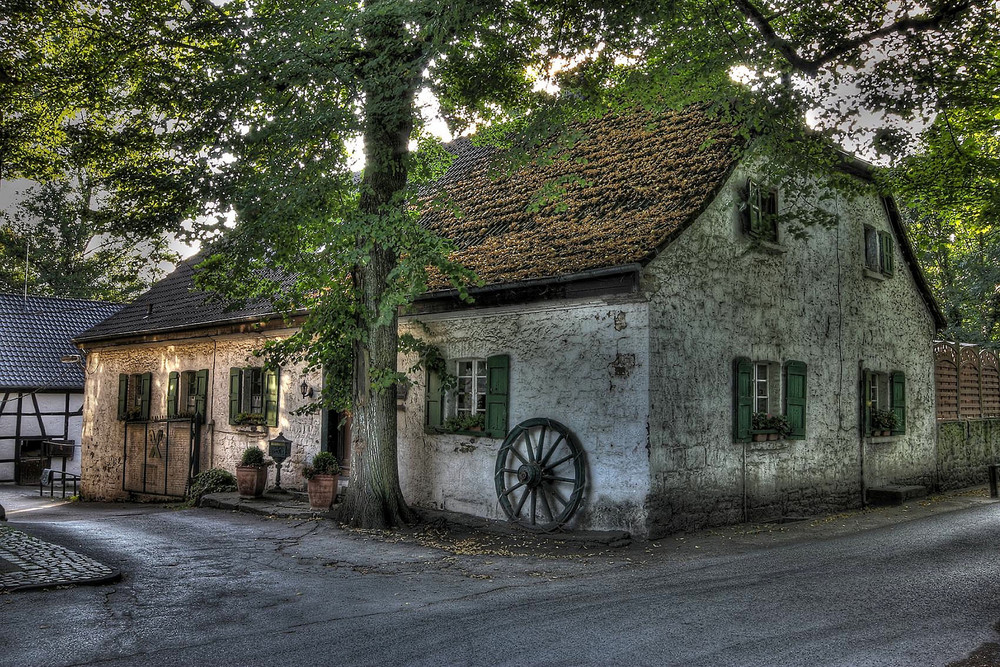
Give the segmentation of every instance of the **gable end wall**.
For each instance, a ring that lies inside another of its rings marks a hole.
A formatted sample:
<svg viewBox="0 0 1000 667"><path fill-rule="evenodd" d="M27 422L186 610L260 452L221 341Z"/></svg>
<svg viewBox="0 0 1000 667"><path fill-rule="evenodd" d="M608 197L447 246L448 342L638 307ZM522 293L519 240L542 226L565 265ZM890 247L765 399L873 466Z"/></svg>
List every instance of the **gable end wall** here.
<svg viewBox="0 0 1000 667"><path fill-rule="evenodd" d="M650 494L647 505L650 535L742 521L804 516L862 505L862 488L891 483L935 484L934 394L931 349L933 321L895 243L895 276L882 280L865 275L863 225L891 229L880 199L870 194L851 198L832 193L832 200L808 202L810 206L824 206L840 220L834 229L812 228L807 239L782 238L778 249L753 248L743 229L736 209L749 171L741 164L704 213L663 254L648 265L642 279L650 301ZM805 439L745 444L734 441L733 430L734 360L738 357L779 362L800 361L807 363L807 427ZM874 441L860 436L860 367L906 373L907 435Z"/></svg>

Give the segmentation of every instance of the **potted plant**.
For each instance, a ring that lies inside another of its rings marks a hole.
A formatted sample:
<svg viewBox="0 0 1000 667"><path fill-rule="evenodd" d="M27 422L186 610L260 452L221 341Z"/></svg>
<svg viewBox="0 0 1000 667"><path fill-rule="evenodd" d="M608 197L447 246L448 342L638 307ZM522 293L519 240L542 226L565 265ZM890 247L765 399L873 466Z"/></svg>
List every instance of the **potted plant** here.
<svg viewBox="0 0 1000 667"><path fill-rule="evenodd" d="M304 467L303 475L307 480L308 495L311 509L318 510L328 510L332 505L336 492L336 480L340 470L336 457L331 452L319 452L314 457L311 464Z"/></svg>
<svg viewBox="0 0 1000 667"><path fill-rule="evenodd" d="M267 468L273 463L265 459L264 452L257 447L251 446L245 449L236 468L237 489L241 498L248 499L257 498L263 495L267 479Z"/></svg>
<svg viewBox="0 0 1000 667"><path fill-rule="evenodd" d="M786 438L791 430L790 424L787 417L784 415L774 415L770 417L770 428L775 432L769 435L769 439L776 440Z"/></svg>
<svg viewBox="0 0 1000 667"><path fill-rule="evenodd" d="M449 418L443 424L443 430L450 432L482 432L485 426L485 413L477 413L475 414L466 414Z"/></svg>
<svg viewBox="0 0 1000 667"><path fill-rule="evenodd" d="M895 414L892 410L874 409L871 416L871 430L873 436L878 435L886 436L891 435L891 431L898 426L898 421Z"/></svg>
<svg viewBox="0 0 1000 667"><path fill-rule="evenodd" d="M771 415L765 412L756 412L752 414L751 425L751 431L754 441L758 442L767 440L771 430Z"/></svg>
<svg viewBox="0 0 1000 667"><path fill-rule="evenodd" d="M248 413L242 412L237 414L235 420L235 424L240 425L247 425L254 426L263 425L265 422L265 416L260 413Z"/></svg>

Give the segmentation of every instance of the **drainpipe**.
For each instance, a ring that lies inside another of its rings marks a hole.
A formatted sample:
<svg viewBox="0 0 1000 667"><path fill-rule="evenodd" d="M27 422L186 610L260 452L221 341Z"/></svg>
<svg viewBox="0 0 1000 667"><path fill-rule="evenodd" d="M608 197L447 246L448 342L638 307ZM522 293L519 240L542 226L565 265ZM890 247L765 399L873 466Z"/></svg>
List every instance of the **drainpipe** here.
<svg viewBox="0 0 1000 667"><path fill-rule="evenodd" d="M742 522L745 523L749 521L748 514L748 501L747 478L747 443L745 440L742 444Z"/></svg>
<svg viewBox="0 0 1000 667"><path fill-rule="evenodd" d="M859 448L860 470L860 485L862 505L863 509L867 507L866 486L865 455L865 437L863 423L864 416L863 407L868 398L867 396L861 396L861 400L859 404L861 411L859 415L860 422L858 431L860 444ZM864 361L859 359L858 368L858 378L864 378ZM859 382L859 393L863 391L864 385Z"/></svg>
<svg viewBox="0 0 1000 667"><path fill-rule="evenodd" d="M211 401L206 396L206 421L210 428L209 469L215 466L215 419L214 412L216 372L217 360L217 339L213 338L213 350L212 371L211 376L212 380Z"/></svg>

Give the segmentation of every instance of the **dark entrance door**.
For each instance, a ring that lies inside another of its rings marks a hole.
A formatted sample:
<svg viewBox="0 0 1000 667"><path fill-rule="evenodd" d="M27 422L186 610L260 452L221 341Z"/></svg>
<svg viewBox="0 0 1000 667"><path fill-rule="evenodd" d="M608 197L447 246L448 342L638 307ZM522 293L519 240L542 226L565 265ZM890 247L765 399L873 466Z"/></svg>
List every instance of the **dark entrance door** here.
<svg viewBox="0 0 1000 667"><path fill-rule="evenodd" d="M351 439L350 426L350 418L347 414L332 410L328 410L326 416L327 422L325 450L334 454L340 464L342 476L348 476L350 463L350 443Z"/></svg>
<svg viewBox="0 0 1000 667"><path fill-rule="evenodd" d="M19 442L17 456L17 484L30 486L39 484L43 468L49 467L49 460L45 455L44 438L22 438Z"/></svg>

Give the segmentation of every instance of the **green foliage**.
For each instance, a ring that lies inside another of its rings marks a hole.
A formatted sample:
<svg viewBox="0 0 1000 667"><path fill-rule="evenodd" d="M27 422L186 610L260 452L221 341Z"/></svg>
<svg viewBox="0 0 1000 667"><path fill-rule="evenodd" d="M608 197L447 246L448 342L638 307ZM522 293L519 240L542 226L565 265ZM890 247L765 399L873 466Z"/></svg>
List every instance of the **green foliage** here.
<svg viewBox="0 0 1000 667"><path fill-rule="evenodd" d="M176 261L176 255L170 251L163 235L122 228L108 213L95 204L94 185L82 176L72 182L67 179L54 180L30 190L12 213L0 212L0 291L16 292L26 287L33 294L123 302L130 301L146 290L162 273L158 263Z"/></svg>
<svg viewBox="0 0 1000 667"><path fill-rule="evenodd" d="M188 500L190 504L197 505L205 494L237 491L236 477L229 471L219 468L213 468L200 473L193 478L188 493Z"/></svg>
<svg viewBox="0 0 1000 667"><path fill-rule="evenodd" d="M307 479L311 479L317 475L337 475L340 471L340 467L336 458L332 453L323 451L318 453L314 456L311 465L303 467L303 476Z"/></svg>
<svg viewBox="0 0 1000 667"><path fill-rule="evenodd" d="M264 414L259 413L249 413L241 412L236 415L234 422L238 425L260 425L264 424L266 419Z"/></svg>
<svg viewBox="0 0 1000 667"><path fill-rule="evenodd" d="M871 413L871 425L874 430L891 430L896 428L899 423L895 414L892 410L882 409L874 409Z"/></svg>
<svg viewBox="0 0 1000 667"><path fill-rule="evenodd" d="M452 417L445 420L442 426L443 430L451 432L468 431L482 431L485 427L485 413L478 413L476 414L468 414Z"/></svg>
<svg viewBox="0 0 1000 667"><path fill-rule="evenodd" d="M438 347L409 333L405 333L399 336L399 350L404 353L417 353L417 362L407 370L412 373L422 369L437 374L440 379L441 385L444 390L449 390L455 388L457 381L457 377L448 371L447 361Z"/></svg>
<svg viewBox="0 0 1000 667"><path fill-rule="evenodd" d="M259 447L249 446L242 453L239 465L245 467L267 467L272 463L266 460L264 452Z"/></svg>
<svg viewBox="0 0 1000 667"><path fill-rule="evenodd" d="M785 415L760 412L755 412L752 416L752 430L761 432L772 431L777 433L782 437L787 436L791 431L790 423Z"/></svg>

